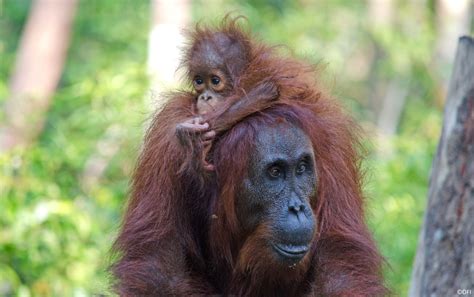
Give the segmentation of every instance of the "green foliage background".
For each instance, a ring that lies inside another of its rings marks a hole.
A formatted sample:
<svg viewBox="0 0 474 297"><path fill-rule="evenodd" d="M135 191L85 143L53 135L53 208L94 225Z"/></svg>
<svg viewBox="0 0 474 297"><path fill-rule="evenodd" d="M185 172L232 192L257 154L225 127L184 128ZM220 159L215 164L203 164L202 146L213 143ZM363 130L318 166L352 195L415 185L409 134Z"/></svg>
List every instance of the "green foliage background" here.
<svg viewBox="0 0 474 297"><path fill-rule="evenodd" d="M147 120L151 112L149 105L150 91L145 69L147 41L150 22L149 1L113 0L81 0L74 24L72 42L64 72L47 119L45 129L34 146L0 155L0 295L27 296L84 296L96 294L109 294L109 280L106 269L110 262L109 250L117 230L126 199L129 179ZM397 26L373 28L368 21L366 4L362 1L242 1L194 1L192 18L215 21L230 11L247 16L252 31L269 43L284 44L296 55L326 65L323 78L336 96L342 100L368 130L372 131L374 117L368 103L374 84L385 84L395 77L410 91L397 135L381 141L372 132L367 134L369 155L364 165L366 170L367 218L388 264L386 270L387 283L397 295L406 295L424 207L430 167L441 127L441 107L439 90L431 69L435 36L432 4L430 0L422 13L404 1L397 2ZM7 87L22 30L27 17L30 1L1 0L0 31L0 105L8 97ZM113 158L100 181L87 188L82 185L81 178L86 162L101 147L97 144L111 129L120 135L118 152ZM373 52L375 47L382 57L369 66L370 75L357 75L364 70L352 62L359 56Z"/></svg>

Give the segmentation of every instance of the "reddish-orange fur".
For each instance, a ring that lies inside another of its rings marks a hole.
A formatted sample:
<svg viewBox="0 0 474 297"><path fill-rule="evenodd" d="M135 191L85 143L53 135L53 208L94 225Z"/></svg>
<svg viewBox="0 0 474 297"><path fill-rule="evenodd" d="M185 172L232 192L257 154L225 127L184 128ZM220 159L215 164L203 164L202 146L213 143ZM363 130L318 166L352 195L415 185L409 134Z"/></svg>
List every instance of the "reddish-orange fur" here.
<svg viewBox="0 0 474 297"><path fill-rule="evenodd" d="M381 296L387 293L381 274L382 259L365 225L359 168L357 125L339 108L337 104L316 86L314 69L302 63L275 53L273 49L256 42L233 22L226 22L220 29L234 31L246 38L250 46L249 65L235 83L235 91L243 94L261 82L270 80L279 86L278 100L233 97L206 118L217 133L211 154L216 172L203 176L192 157L183 152L174 136L174 126L191 115L194 96L187 92L173 94L164 108L155 117L148 131L133 179L130 201L115 247L120 257L112 269L117 280L116 289L121 296L205 296L215 294L227 296ZM236 216L235 196L246 175L249 155L253 153L257 131L283 123L288 123L302 129L312 141L315 154L318 183L317 195L311 198L311 205L317 221L318 227L311 250L300 263L291 268L277 263L269 254L265 244L269 226L261 225L251 234L243 234ZM199 29L194 38L216 31L212 29ZM232 108L239 100L247 100L245 104Z"/></svg>

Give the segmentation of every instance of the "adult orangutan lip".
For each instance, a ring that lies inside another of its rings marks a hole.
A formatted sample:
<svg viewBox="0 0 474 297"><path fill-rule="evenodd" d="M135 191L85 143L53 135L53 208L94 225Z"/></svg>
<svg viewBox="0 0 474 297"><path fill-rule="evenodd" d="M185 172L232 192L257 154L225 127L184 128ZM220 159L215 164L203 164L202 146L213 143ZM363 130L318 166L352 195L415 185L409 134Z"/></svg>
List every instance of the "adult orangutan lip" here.
<svg viewBox="0 0 474 297"><path fill-rule="evenodd" d="M273 248L281 255L288 258L301 258L306 254L309 249L310 248L306 245L302 245L282 244L273 244Z"/></svg>

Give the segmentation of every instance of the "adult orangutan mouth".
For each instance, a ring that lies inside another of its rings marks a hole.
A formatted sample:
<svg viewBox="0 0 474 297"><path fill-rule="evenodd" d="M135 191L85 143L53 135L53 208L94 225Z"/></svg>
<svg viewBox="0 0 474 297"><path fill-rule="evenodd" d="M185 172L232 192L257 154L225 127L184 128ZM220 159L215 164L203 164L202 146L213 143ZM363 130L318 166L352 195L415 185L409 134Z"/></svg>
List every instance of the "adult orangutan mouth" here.
<svg viewBox="0 0 474 297"><path fill-rule="evenodd" d="M288 258L294 260L299 260L304 257L304 256L308 251L310 246L306 245L302 245L284 244L272 244L273 248L277 253L286 258Z"/></svg>

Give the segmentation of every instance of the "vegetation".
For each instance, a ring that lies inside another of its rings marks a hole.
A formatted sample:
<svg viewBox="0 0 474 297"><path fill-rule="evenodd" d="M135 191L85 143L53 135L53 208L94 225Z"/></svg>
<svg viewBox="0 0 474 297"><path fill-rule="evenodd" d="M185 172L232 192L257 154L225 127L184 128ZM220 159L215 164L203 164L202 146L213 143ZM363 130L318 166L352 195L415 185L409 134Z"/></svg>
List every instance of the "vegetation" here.
<svg viewBox="0 0 474 297"><path fill-rule="evenodd" d="M109 292L109 281L106 269L110 262L109 250L117 230L126 199L129 179L147 121L152 109L146 67L147 34L149 29L149 1L101 1L88 0L80 2L74 25L71 45L65 69L46 122L45 129L35 144L25 149L17 149L0 155L0 295L29 296L82 296ZM324 65L323 78L332 91L360 121L367 131L369 154L364 166L366 173L366 191L368 198L368 220L387 262L387 282L396 294L405 295L408 289L412 263L425 204L430 166L440 133L442 98L431 62L435 40L433 10L425 6L422 14L405 2L397 4L400 11L393 25L376 27L370 24L366 4L361 1L269 1L234 1L220 0L205 8L199 0L193 4L193 18L215 21L229 11L247 16L250 28L267 42L287 45L296 55ZM0 105L8 96L8 83L21 34L31 2L7 0L0 3L0 56ZM375 134L379 99L374 94L394 80L408 92L396 135L379 137ZM96 155L106 154L113 150L104 174L91 182L87 182L87 167Z"/></svg>

